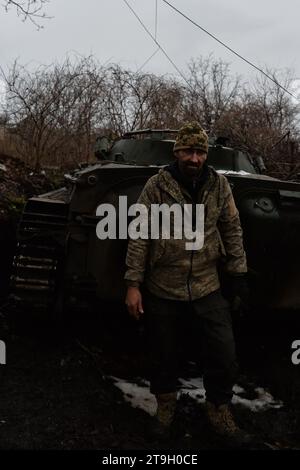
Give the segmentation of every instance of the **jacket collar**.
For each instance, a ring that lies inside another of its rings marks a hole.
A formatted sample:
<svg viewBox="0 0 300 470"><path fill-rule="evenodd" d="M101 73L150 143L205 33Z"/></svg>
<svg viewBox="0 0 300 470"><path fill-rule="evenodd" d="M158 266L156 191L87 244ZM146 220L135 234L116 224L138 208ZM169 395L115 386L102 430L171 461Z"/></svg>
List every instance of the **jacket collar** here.
<svg viewBox="0 0 300 470"><path fill-rule="evenodd" d="M177 202L181 204L185 204L187 199L192 199L188 191L181 185L178 182L171 174L167 169L164 168L159 171L158 176L158 184L161 190L167 192ZM216 182L217 178L217 174L212 168L208 166L208 175L204 183L202 188L200 190L203 196L207 191L211 190Z"/></svg>

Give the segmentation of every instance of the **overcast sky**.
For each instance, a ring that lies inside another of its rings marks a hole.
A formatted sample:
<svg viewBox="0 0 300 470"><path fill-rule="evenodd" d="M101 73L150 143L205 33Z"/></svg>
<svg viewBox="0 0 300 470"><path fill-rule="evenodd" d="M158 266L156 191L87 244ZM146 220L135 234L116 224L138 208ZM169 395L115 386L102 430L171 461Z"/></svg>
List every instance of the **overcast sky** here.
<svg viewBox="0 0 300 470"><path fill-rule="evenodd" d="M8 13L0 11L1 26L0 31L0 65L5 68L17 58L23 64L48 64L56 60L62 61L68 53L75 52L82 55L94 54L101 63L117 63L136 71L147 60L157 47L143 29L126 5L123 0L50 0L45 10L53 19L41 21L45 28L38 31L30 21L22 22L13 9ZM210 0L205 2L200 0L169 0L172 4L189 16L206 29L249 60L262 67L293 69L296 77L300 77L299 47L300 43L300 0ZM253 72L250 67L164 4L162 0L158 0L157 39L183 73L190 58L211 53L231 64L231 71L239 73L249 80ZM155 8L156 0L127 0L154 35L155 31ZM163 74L176 72L162 53L158 52L142 70Z"/></svg>

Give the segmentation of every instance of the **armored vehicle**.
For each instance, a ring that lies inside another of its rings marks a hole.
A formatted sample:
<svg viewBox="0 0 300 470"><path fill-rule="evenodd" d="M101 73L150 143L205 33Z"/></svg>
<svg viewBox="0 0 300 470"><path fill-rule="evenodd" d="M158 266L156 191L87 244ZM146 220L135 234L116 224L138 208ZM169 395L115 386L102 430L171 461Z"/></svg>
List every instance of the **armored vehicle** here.
<svg viewBox="0 0 300 470"><path fill-rule="evenodd" d="M96 215L99 204L110 203L115 207L116 223L120 223L119 196L127 196L128 206L136 202L146 181L162 167L173 161L173 147L176 130L154 130L148 129L127 133L109 147L107 139L99 139L97 155L100 161L65 176L65 187L28 200L19 224L17 250L14 260L12 282L14 298L23 304L40 311L44 310L85 309L97 299L101 301L112 300L123 301L125 292L124 277L127 239L109 239L101 240L97 237L96 227L100 217ZM226 175L231 185L236 203L240 213L248 262L253 302L269 307L295 309L300 308L300 290L298 285L300 281L300 183L283 181L262 174L263 164L262 159L253 157L242 151L228 147L225 142L217 138L209 147L208 164Z"/></svg>

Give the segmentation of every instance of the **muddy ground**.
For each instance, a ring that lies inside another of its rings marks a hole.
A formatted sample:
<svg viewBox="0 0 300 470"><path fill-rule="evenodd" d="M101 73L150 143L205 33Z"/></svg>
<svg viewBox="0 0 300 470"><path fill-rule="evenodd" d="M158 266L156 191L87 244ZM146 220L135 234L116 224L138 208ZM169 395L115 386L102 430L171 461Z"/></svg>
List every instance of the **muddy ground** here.
<svg viewBox="0 0 300 470"><path fill-rule="evenodd" d="M16 224L23 204L27 197L52 189L52 183L42 175L34 175L23 163L4 155L0 155L0 314L0 341L5 342L6 350L6 364L0 364L0 449L146 449L227 449L227 445L208 432L202 406L186 395L182 395L178 403L177 417L172 438L164 442L154 440L150 432L153 418L141 409L132 408L110 377L114 376L136 382L147 377L145 353L145 338L142 325L130 322L125 311L118 306L100 306L92 316L85 312L63 319L31 318L30 313L17 309L7 299L9 276L14 251ZM263 312L248 312L247 318L235 319L235 330L241 369L238 383L245 388L250 396L257 383L269 390L277 400L283 400L282 408L256 413L235 404L233 411L239 424L255 437L251 448L264 449L300 449L300 363L297 367L291 363L291 345L293 340L300 339L300 311L280 316ZM198 371L190 366L194 351L189 351L181 365L180 376L196 375Z"/></svg>
<svg viewBox="0 0 300 470"><path fill-rule="evenodd" d="M109 314L119 321L104 322L84 314L64 324L27 319L24 311L13 311L6 303L1 310L0 339L6 342L6 365L0 365L1 383L0 418L0 449L7 449L170 449L227 449L227 445L208 432L202 407L186 395L181 396L178 404L177 417L172 438L161 443L151 437L150 431L153 418L142 410L133 408L125 401L121 391L114 386L110 376L136 380L146 377L144 330L124 318L124 311L111 310ZM283 407L257 413L236 405L233 410L238 423L255 437L251 449L300 449L300 366L291 365L290 343L295 337L295 328L281 327L264 341L260 336L266 335L261 326L260 335L251 336L254 331L244 319L237 327L238 342L241 370L239 381L241 385L258 383L267 388L275 398L283 400ZM183 362L181 372L189 375L189 362Z"/></svg>

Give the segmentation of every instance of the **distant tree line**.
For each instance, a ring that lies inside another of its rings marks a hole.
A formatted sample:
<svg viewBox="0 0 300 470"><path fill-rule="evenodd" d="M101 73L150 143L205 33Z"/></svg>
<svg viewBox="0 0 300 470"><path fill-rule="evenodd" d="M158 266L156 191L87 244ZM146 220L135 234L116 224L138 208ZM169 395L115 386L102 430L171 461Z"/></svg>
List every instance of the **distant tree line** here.
<svg viewBox="0 0 300 470"><path fill-rule="evenodd" d="M187 120L198 120L211 136L226 136L230 144L264 158L269 174L286 178L295 178L300 171L299 140L299 105L276 84L280 83L290 90L294 79L290 72L267 71L276 81L271 83L265 76L259 76L250 83L245 83L241 77L232 75L228 64L210 56L191 60L187 68L185 83L169 75L155 75L141 71L135 72L123 68L119 65L102 66L92 57L79 58L30 70L16 61L8 72L1 71L6 88L6 96L0 121L0 127L5 129L5 138L1 145L3 149L19 156L36 169L46 165L73 166L79 162L92 160L95 140L97 135L106 133L117 137L128 131L140 128L178 128Z"/></svg>

